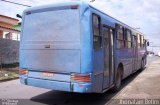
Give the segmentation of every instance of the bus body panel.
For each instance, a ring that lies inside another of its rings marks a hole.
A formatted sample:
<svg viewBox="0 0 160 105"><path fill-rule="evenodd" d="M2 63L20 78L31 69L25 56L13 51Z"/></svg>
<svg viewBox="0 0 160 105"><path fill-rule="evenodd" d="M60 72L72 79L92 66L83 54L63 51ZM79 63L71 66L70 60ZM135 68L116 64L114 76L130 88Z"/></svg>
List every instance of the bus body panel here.
<svg viewBox="0 0 160 105"><path fill-rule="evenodd" d="M57 8L55 7L39 10L29 10L30 14L24 13L25 17L23 21L24 23L22 34L21 44L20 49L20 58L21 62L20 67L22 68L26 68L32 70L42 71L67 72L67 73L74 72L80 72L80 63L81 51L80 42L81 38L80 33L80 22L79 9L69 9L67 5L62 7ZM75 21L74 24L69 24L73 21ZM65 19L62 18L65 17Z"/></svg>
<svg viewBox="0 0 160 105"><path fill-rule="evenodd" d="M56 81L67 82L71 82L70 77L70 75L65 73L55 73L51 74L54 75L49 77L50 76L45 76L47 75L43 72L31 71L28 73L28 78L39 78L47 80L46 79L53 81L51 80Z"/></svg>
<svg viewBox="0 0 160 105"><path fill-rule="evenodd" d="M92 34L91 29L92 31L91 22L91 15L90 10L88 6L89 5L83 4L81 7L81 15L80 13L81 19L80 17L81 21L81 73L92 73L93 68L92 65L93 58L92 57L92 39L91 41L92 37Z"/></svg>
<svg viewBox="0 0 160 105"><path fill-rule="evenodd" d="M124 72L123 77L124 78L128 76L132 73L132 58L133 60L132 53L132 49L118 49L120 50L116 50L116 54L117 52L116 57L118 62L116 63L118 64L122 63L123 65Z"/></svg>
<svg viewBox="0 0 160 105"><path fill-rule="evenodd" d="M23 50L20 52L24 55L21 55L21 67L26 68L28 68L30 70L44 71L53 72L67 73L74 72L80 73L80 51L78 50Z"/></svg>

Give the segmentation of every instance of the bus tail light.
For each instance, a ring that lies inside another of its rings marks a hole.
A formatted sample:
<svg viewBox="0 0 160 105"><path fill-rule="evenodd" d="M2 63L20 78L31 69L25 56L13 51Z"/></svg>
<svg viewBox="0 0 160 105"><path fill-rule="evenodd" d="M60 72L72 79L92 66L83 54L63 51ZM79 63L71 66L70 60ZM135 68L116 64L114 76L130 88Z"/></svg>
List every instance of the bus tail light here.
<svg viewBox="0 0 160 105"><path fill-rule="evenodd" d="M71 74L71 78L73 81L82 82L90 82L91 80L91 74Z"/></svg>
<svg viewBox="0 0 160 105"><path fill-rule="evenodd" d="M28 75L28 70L26 69L20 69L19 72L20 75Z"/></svg>

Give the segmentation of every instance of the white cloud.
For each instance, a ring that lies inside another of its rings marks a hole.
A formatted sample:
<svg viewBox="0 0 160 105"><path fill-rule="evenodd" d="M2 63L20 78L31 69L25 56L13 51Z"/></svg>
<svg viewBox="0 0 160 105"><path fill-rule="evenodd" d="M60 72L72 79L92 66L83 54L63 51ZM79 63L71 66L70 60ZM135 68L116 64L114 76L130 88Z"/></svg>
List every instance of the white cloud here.
<svg viewBox="0 0 160 105"><path fill-rule="evenodd" d="M146 37L152 39L150 40L154 40L155 44L160 44L160 11L160 0L137 0L139 1L131 0L98 0L94 3L94 6L96 6L107 13L108 14L129 25L136 28L136 27L140 27L141 28L140 31L146 34Z"/></svg>
<svg viewBox="0 0 160 105"><path fill-rule="evenodd" d="M160 0L137 0L139 1L133 0L97 0L93 3L90 3L93 5L102 10L113 17L133 27L138 27L142 28L139 30L141 31L147 35L148 35L148 38L155 39L160 39L160 16ZM16 17L16 13L22 13L22 11L28 7L19 6L15 6L17 5L7 3L0 1L0 14L8 15L9 16ZM59 2L70 1L68 0L22 0L9 0L12 1L33 6L47 4ZM155 43L159 43L160 45L160 41L159 40L155 40ZM86 1L92 1L90 0L83 0Z"/></svg>

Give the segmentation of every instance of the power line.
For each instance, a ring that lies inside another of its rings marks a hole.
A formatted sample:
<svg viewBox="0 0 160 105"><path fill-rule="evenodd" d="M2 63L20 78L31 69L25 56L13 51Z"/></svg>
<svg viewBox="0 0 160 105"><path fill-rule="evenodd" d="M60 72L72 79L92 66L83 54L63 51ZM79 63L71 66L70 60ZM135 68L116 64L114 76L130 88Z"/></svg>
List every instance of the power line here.
<svg viewBox="0 0 160 105"><path fill-rule="evenodd" d="M32 6L27 5L14 2L5 0L0 0L1 1L10 3L23 6L30 7Z"/></svg>

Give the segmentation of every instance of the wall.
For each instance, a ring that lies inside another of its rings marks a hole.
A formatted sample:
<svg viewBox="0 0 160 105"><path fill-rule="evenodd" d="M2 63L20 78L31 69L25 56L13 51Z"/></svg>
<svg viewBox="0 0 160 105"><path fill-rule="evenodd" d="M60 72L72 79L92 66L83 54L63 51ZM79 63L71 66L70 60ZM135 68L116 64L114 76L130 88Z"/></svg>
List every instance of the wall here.
<svg viewBox="0 0 160 105"><path fill-rule="evenodd" d="M12 28L12 24L7 23L3 22L0 22L0 26L2 26L8 28Z"/></svg>
<svg viewBox="0 0 160 105"><path fill-rule="evenodd" d="M0 39L0 65L2 63L6 64L10 64L19 62L19 41L17 41L6 39Z"/></svg>
<svg viewBox="0 0 160 105"><path fill-rule="evenodd" d="M0 38L3 38L3 32L4 31L0 30Z"/></svg>

